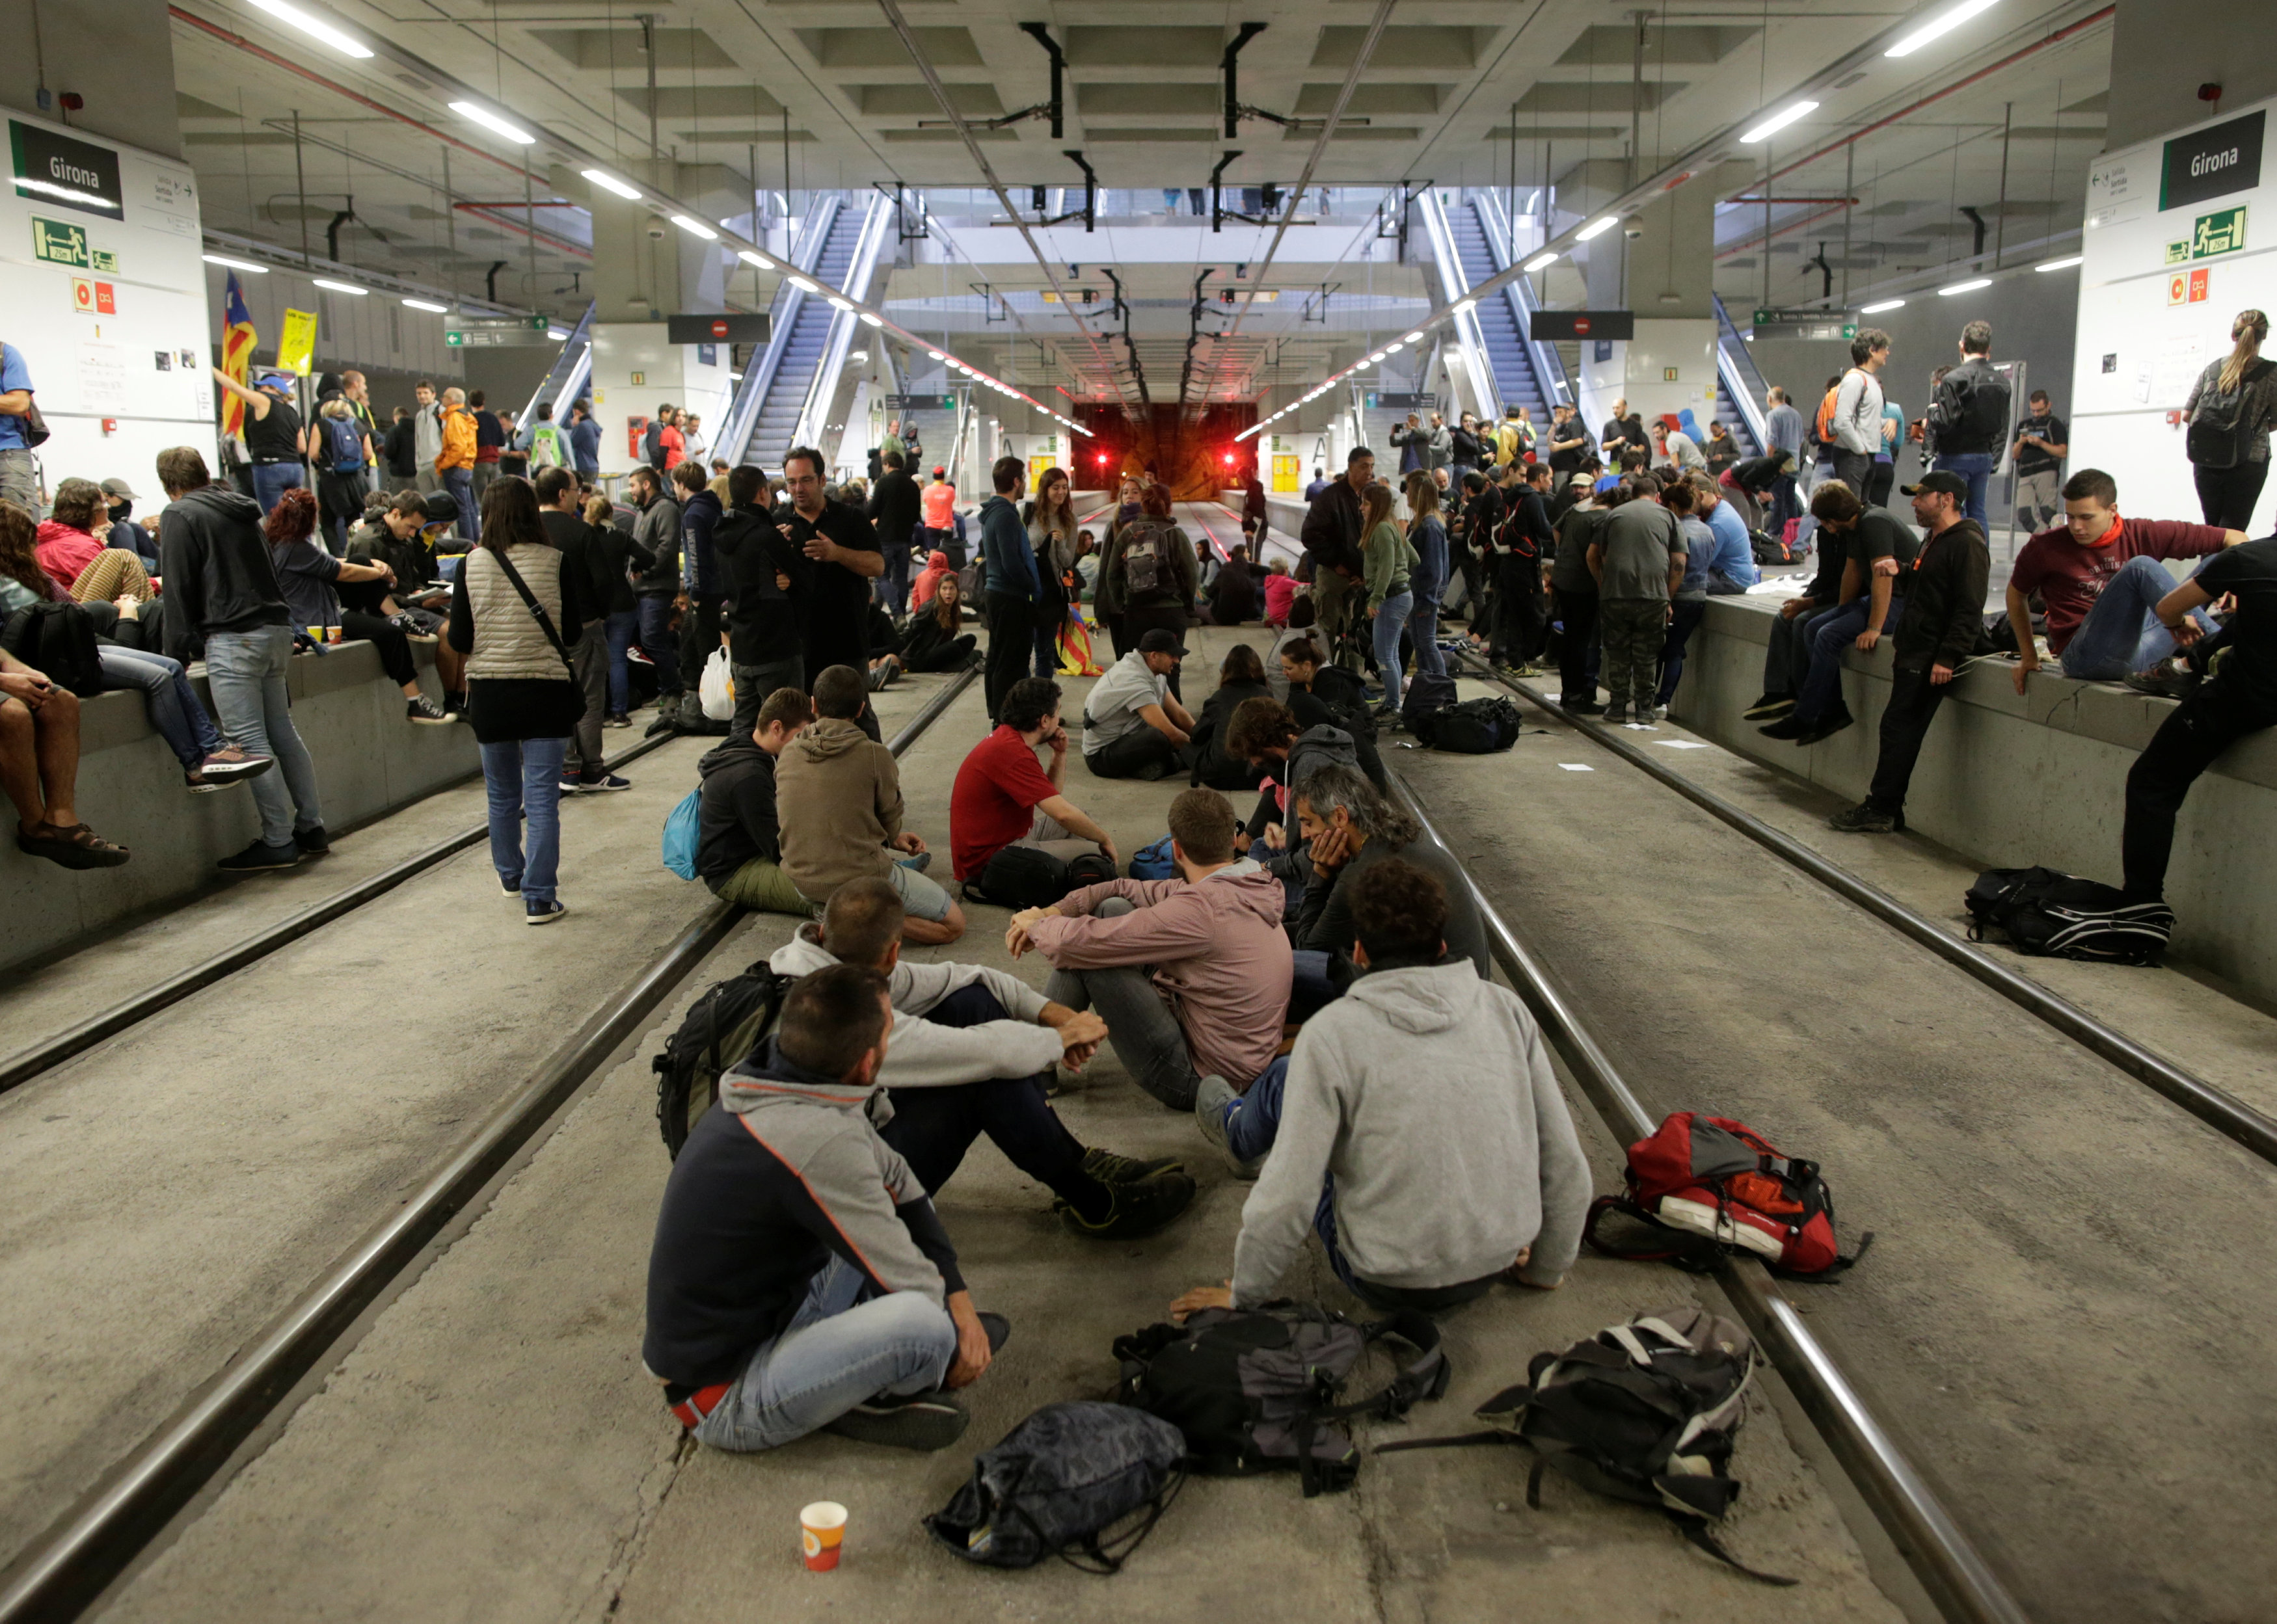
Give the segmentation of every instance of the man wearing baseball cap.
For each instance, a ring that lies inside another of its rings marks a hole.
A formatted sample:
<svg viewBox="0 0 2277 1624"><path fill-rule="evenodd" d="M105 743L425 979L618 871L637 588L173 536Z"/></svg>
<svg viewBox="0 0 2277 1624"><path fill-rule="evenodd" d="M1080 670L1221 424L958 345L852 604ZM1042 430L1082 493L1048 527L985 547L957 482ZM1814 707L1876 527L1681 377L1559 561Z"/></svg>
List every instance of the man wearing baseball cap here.
<svg viewBox="0 0 2277 1624"><path fill-rule="evenodd" d="M138 498L126 480L114 477L100 482L107 503L106 545L133 553L143 565L147 573L156 576L159 572L158 550L155 534L130 521L133 505Z"/></svg>
<svg viewBox="0 0 2277 1624"><path fill-rule="evenodd" d="M1904 607L1893 635L1894 671L1892 691L1881 721L1878 760L1868 796L1860 805L1829 818L1830 827L1850 832L1889 832L1904 830L1903 806L1911 775L1930 723L1962 663L1974 652L1983 634L1983 610L1990 569L1989 549L1981 526L1963 516L1969 494L1968 481L1953 472L1930 472L1915 485L1902 488L1925 535L1904 583Z"/></svg>
<svg viewBox="0 0 2277 1624"><path fill-rule="evenodd" d="M1136 646L1098 680L1085 703L1082 744L1086 765L1094 777L1159 780L1183 767L1181 752L1190 741L1195 720L1170 691L1169 679L1187 651L1176 633L1158 626L1144 632Z"/></svg>

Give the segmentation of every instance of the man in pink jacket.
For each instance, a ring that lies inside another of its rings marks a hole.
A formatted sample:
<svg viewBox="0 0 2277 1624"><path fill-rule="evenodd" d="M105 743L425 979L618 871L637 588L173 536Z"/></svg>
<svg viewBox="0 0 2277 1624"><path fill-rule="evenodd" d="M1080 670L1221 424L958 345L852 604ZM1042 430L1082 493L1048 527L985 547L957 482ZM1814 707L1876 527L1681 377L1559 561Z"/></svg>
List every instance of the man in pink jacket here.
<svg viewBox="0 0 2277 1624"><path fill-rule="evenodd" d="M1078 1011L1097 1009L1118 1057L1139 1086L1174 1109L1191 1110L1206 1077L1216 1077L1239 1092L1272 1060L1281 1040L1292 976L1292 953L1281 923L1286 897L1280 882L1253 860L1237 861L1231 846L1237 822L1230 802L1217 792L1198 787L1181 793L1169 808L1173 857L1182 878L1161 881L1114 880L1074 892L1053 909L1029 909L1013 917L1006 945L1016 958L1033 946L1055 967L1045 996Z"/></svg>

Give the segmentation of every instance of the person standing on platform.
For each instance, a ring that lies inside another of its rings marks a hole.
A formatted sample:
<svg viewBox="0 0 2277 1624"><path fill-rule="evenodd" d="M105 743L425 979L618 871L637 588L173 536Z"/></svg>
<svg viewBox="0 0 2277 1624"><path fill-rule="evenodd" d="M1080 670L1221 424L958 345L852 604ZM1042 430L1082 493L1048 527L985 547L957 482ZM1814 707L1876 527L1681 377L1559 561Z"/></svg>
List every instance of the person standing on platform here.
<svg viewBox="0 0 2277 1624"><path fill-rule="evenodd" d="M800 446L786 454L783 474L789 506L776 512L782 533L801 552L812 570L803 634L803 661L810 693L820 672L836 664L867 672L870 657L868 618L872 583L884 574L885 561L875 529L858 509L826 497L826 464L819 450ZM874 740L878 726L873 710L864 705L856 721Z"/></svg>
<svg viewBox="0 0 2277 1624"><path fill-rule="evenodd" d="M880 602L897 624L906 616L910 574L911 548L921 514L921 494L914 479L904 467L902 452L888 451L881 458L882 470L870 495L866 512L876 531L886 568L880 581Z"/></svg>
<svg viewBox="0 0 2277 1624"><path fill-rule="evenodd" d="M987 715L994 720L1006 694L1025 674L1033 641L1033 621L1040 588L1037 558L1017 508L1025 487L1025 467L1018 458L1008 456L998 459L991 469L993 493L980 511L984 588L988 640L984 681Z"/></svg>

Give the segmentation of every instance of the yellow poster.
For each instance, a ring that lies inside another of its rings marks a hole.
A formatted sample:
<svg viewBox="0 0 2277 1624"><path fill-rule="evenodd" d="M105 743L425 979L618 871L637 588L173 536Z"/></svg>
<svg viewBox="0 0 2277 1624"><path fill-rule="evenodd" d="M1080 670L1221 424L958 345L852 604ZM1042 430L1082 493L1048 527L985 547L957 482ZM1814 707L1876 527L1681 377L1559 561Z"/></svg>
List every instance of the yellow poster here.
<svg viewBox="0 0 2277 1624"><path fill-rule="evenodd" d="M311 371L318 317L313 313L286 308L283 311L277 365L281 369L306 377Z"/></svg>
<svg viewBox="0 0 2277 1624"><path fill-rule="evenodd" d="M1047 470L1058 465L1058 436L1047 436L1035 443L1028 461L1028 485L1032 492L1038 489Z"/></svg>

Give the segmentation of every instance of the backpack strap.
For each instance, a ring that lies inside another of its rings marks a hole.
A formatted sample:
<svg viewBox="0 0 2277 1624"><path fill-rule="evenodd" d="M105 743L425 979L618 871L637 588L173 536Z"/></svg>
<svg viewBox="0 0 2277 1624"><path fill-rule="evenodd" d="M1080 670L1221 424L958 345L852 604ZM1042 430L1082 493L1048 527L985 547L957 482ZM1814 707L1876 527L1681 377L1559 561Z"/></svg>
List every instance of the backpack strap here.
<svg viewBox="0 0 2277 1624"><path fill-rule="evenodd" d="M1370 1343L1391 1336L1419 1350L1419 1356L1403 1369L1387 1386L1366 1399L1316 1411L1321 1420L1337 1421L1367 1413L1389 1418L1405 1415L1417 1401L1443 1396L1452 1375L1442 1345L1442 1336L1436 1323L1419 1309L1404 1309L1360 1328Z"/></svg>
<svg viewBox="0 0 2277 1624"><path fill-rule="evenodd" d="M1672 1228L1626 1195L1600 1196L1590 1205L1583 1233L1584 1242L1603 1256L1628 1261L1664 1262L1693 1273L1712 1271L1723 1256L1722 1248L1712 1240ZM1668 1246L1623 1246L1607 1241L1597 1233L1603 1218L1615 1211L1673 1238Z"/></svg>
<svg viewBox="0 0 2277 1624"><path fill-rule="evenodd" d="M1739 1561L1720 1544L1702 1522L1671 1514L1687 1542L1736 1571L1759 1582L1779 1587L1792 1587L1800 1583L1797 1578L1773 1575L1753 1568Z"/></svg>
<svg viewBox="0 0 2277 1624"><path fill-rule="evenodd" d="M529 587L504 550L492 549L489 553L529 611L537 625L561 660L572 683L578 679L574 663L551 618L543 607L537 603Z"/></svg>

